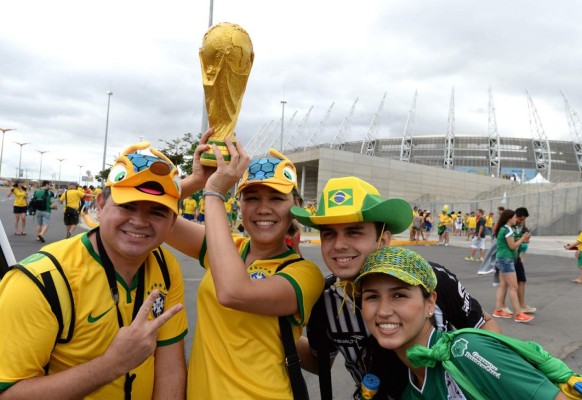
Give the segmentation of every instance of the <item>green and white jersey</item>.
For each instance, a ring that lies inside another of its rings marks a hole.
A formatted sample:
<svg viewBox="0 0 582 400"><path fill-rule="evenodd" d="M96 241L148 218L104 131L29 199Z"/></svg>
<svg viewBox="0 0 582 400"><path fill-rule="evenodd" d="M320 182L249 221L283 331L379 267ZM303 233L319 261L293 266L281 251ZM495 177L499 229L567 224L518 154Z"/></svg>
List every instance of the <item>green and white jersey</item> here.
<svg viewBox="0 0 582 400"><path fill-rule="evenodd" d="M456 336L450 350L450 358L460 373L466 377L485 398L492 399L498 399L509 398L517 400L526 399L530 400L555 398L559 390L546 376L530 364L514 351L493 337L467 332ZM452 378L439 361L433 368L426 368L425 379L421 388L416 385L414 376L409 370L409 383L401 399L448 399L452 400L471 399ZM428 347L432 347L442 335L441 331L433 330L430 338Z"/></svg>
<svg viewBox="0 0 582 400"><path fill-rule="evenodd" d="M508 238L514 235L514 230L509 225L505 225L499 229L497 236L497 248L496 259L515 259L516 257L515 251L510 249L507 242L507 238Z"/></svg>

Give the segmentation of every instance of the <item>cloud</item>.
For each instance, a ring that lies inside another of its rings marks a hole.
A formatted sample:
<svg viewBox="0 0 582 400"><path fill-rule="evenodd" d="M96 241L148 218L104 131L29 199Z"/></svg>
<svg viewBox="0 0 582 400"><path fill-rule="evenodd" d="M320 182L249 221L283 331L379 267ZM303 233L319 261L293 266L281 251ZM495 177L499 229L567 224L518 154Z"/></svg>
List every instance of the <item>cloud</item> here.
<svg viewBox="0 0 582 400"><path fill-rule="evenodd" d="M292 135L312 105L313 109L296 144L300 147L320 126L331 104L335 103L318 141L330 141L337 133L356 98L360 99L350 121L348 140L364 139L385 93L386 101L378 116L378 136L402 136L414 95L418 91L413 135L442 135L447 131L452 87L455 91L455 134L460 135L488 135L488 88L492 87L499 133L508 136L531 137L526 89L532 98L549 139L571 140L560 90L564 90L574 110L582 110L582 87L578 78L582 57L582 29L578 21L579 5L575 0L560 0L550 3L520 0L512 2L418 1L311 1L279 2L219 0L214 2L214 22L228 21L240 24L251 34L256 55L236 130L244 144L271 122L270 140L280 134L281 100L286 100L285 113L287 126L296 114L288 135ZM5 135L2 175L14 176L18 166L19 148L13 141L32 142L23 148L22 166L30 176L38 175L40 156L35 150L49 150L43 157L43 176L53 179L58 173L58 158L63 158L62 179L77 180L79 169L101 170L109 89L112 93L108 129L107 164L126 146L144 137L159 146L159 139L171 140L188 132L200 133L203 97L198 50L208 26L209 3L179 0L165 5L151 0L115 2L108 0L90 6L70 0L35 1L5 4L5 17L0 25L0 127L18 129Z"/></svg>

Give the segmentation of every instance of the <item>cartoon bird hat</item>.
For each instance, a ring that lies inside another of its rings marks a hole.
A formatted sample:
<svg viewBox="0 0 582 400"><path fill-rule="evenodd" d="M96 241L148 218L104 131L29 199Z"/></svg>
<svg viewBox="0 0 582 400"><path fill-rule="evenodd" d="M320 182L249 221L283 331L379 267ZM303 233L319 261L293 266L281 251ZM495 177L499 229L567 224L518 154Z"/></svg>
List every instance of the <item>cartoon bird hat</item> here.
<svg viewBox="0 0 582 400"><path fill-rule="evenodd" d="M113 201L118 204L123 204L136 201L152 201L163 205L171 209L174 213L178 215L178 204L181 193L177 168L168 158L156 149L151 147L149 142L140 142L129 147L122 152L111 169L105 186L111 187L111 193ZM154 155L141 154L137 151L148 149Z"/></svg>

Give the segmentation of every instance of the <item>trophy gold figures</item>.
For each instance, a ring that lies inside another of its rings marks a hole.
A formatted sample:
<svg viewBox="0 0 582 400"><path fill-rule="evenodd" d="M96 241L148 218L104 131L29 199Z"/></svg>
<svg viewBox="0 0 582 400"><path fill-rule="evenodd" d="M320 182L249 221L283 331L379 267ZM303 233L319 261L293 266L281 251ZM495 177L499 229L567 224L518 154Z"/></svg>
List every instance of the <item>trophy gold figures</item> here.
<svg viewBox="0 0 582 400"><path fill-rule="evenodd" d="M199 53L201 63L204 92L210 127L214 128L214 133L209 139L208 144L216 144L220 150L226 162L230 162L230 155L224 141L227 137L235 142L234 130L242 104L242 100L254 58L253 46L249 35L243 28L235 24L224 22L211 26L205 35ZM217 166L215 154L209 149L201 155L201 164L207 166Z"/></svg>

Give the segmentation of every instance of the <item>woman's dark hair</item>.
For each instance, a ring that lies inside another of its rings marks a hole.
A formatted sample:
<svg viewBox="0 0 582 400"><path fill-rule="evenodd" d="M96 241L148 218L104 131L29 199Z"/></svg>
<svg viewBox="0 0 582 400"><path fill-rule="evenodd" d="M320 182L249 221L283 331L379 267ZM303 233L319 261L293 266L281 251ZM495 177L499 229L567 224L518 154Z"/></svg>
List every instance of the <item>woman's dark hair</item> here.
<svg viewBox="0 0 582 400"><path fill-rule="evenodd" d="M292 237L296 235L301 229L301 224L294 219L293 219L286 233L289 237ZM304 201L303 203L303 199L296 189L293 189L292 192L294 203L294 205L296 205L300 207L303 207Z"/></svg>
<svg viewBox="0 0 582 400"><path fill-rule="evenodd" d="M494 229L494 236L496 237L498 233L500 228L504 226L515 214L515 211L509 209L505 209L502 213L497 222Z"/></svg>

